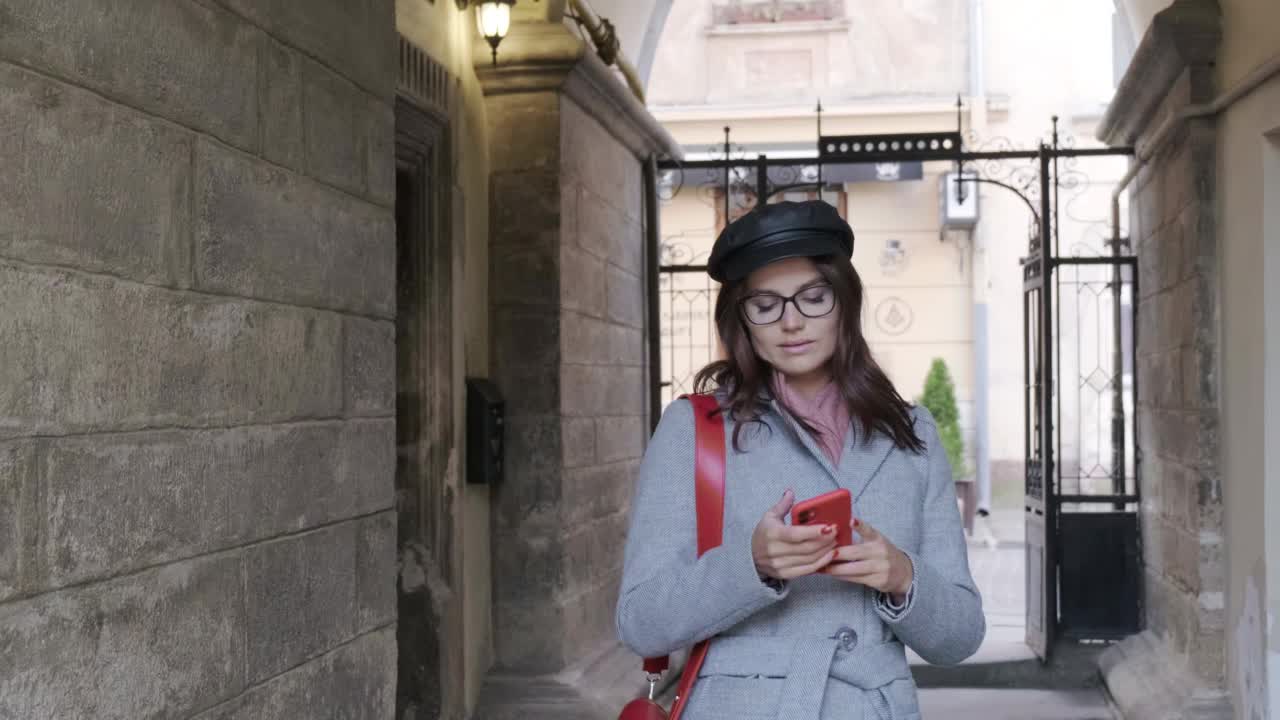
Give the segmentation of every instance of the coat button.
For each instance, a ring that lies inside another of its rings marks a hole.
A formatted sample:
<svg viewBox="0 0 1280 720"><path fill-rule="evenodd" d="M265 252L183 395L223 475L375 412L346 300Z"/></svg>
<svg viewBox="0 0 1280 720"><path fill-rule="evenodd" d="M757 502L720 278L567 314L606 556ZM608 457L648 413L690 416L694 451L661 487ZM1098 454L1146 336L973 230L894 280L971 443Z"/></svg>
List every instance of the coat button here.
<svg viewBox="0 0 1280 720"><path fill-rule="evenodd" d="M834 636L841 648L845 651L852 651L856 645L858 637L856 631L848 627L841 627Z"/></svg>

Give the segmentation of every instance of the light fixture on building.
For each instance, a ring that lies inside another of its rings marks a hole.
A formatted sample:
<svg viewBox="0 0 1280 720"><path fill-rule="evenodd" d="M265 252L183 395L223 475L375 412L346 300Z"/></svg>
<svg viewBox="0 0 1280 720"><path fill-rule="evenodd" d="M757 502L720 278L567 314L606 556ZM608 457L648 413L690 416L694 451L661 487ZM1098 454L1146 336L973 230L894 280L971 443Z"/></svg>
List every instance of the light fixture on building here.
<svg viewBox="0 0 1280 720"><path fill-rule="evenodd" d="M497 48L509 31L511 23L511 9L516 0L485 0L478 2L474 0L455 0L459 10L464 10L470 5L475 7L477 27L480 33L492 48L493 62L496 66Z"/></svg>

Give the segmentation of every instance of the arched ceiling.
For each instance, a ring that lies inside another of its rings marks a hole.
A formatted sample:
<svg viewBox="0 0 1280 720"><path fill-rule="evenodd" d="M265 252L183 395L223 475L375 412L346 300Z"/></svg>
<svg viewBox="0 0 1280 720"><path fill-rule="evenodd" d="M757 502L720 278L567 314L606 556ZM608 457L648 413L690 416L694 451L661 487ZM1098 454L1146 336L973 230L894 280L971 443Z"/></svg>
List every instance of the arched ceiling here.
<svg viewBox="0 0 1280 720"><path fill-rule="evenodd" d="M1129 29L1132 35L1132 39L1135 44L1140 41L1157 13L1172 4L1172 0L1116 0L1117 9L1124 14Z"/></svg>
<svg viewBox="0 0 1280 720"><path fill-rule="evenodd" d="M614 26L619 36L623 54L636 67L642 82L647 84L659 38L669 11L674 0L586 0L587 4L601 17L609 20ZM542 0L538 2L525 1L516 3L514 15L517 19L522 18L549 20L558 20L562 18L567 4L567 0Z"/></svg>
<svg viewBox="0 0 1280 720"><path fill-rule="evenodd" d="M673 0L589 0L590 4L599 15L610 20L617 29L625 56L635 64L643 82L647 84L657 45Z"/></svg>

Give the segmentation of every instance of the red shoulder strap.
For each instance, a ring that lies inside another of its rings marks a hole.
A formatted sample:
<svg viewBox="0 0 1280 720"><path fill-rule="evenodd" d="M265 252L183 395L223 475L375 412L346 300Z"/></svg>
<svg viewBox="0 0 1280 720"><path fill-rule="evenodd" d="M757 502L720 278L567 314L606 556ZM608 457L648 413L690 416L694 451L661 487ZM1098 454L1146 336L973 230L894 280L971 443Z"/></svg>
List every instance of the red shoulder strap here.
<svg viewBox="0 0 1280 720"><path fill-rule="evenodd" d="M712 394L683 395L693 406L695 431L695 496L697 527L697 551L699 556L721 544L723 537L726 444L723 418L718 401ZM670 720L678 720L706 656L709 641L701 641L692 648L677 688L677 700L671 709ZM669 658L645 658L644 665L646 672L661 672L668 667Z"/></svg>
<svg viewBox="0 0 1280 720"><path fill-rule="evenodd" d="M698 557L722 543L725 484L725 431L718 401L711 394L688 395L694 411L696 445L695 462L695 480Z"/></svg>

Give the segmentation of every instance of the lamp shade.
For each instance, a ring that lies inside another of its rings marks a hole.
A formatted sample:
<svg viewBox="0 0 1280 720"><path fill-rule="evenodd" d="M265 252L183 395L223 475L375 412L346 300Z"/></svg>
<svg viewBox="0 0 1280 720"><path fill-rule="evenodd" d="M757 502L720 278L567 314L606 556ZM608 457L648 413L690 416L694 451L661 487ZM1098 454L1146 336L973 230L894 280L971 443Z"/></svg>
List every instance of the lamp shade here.
<svg viewBox="0 0 1280 720"><path fill-rule="evenodd" d="M506 36L510 28L511 14L511 2L500 0L488 0L476 6L476 19L480 34L492 43L499 41Z"/></svg>

